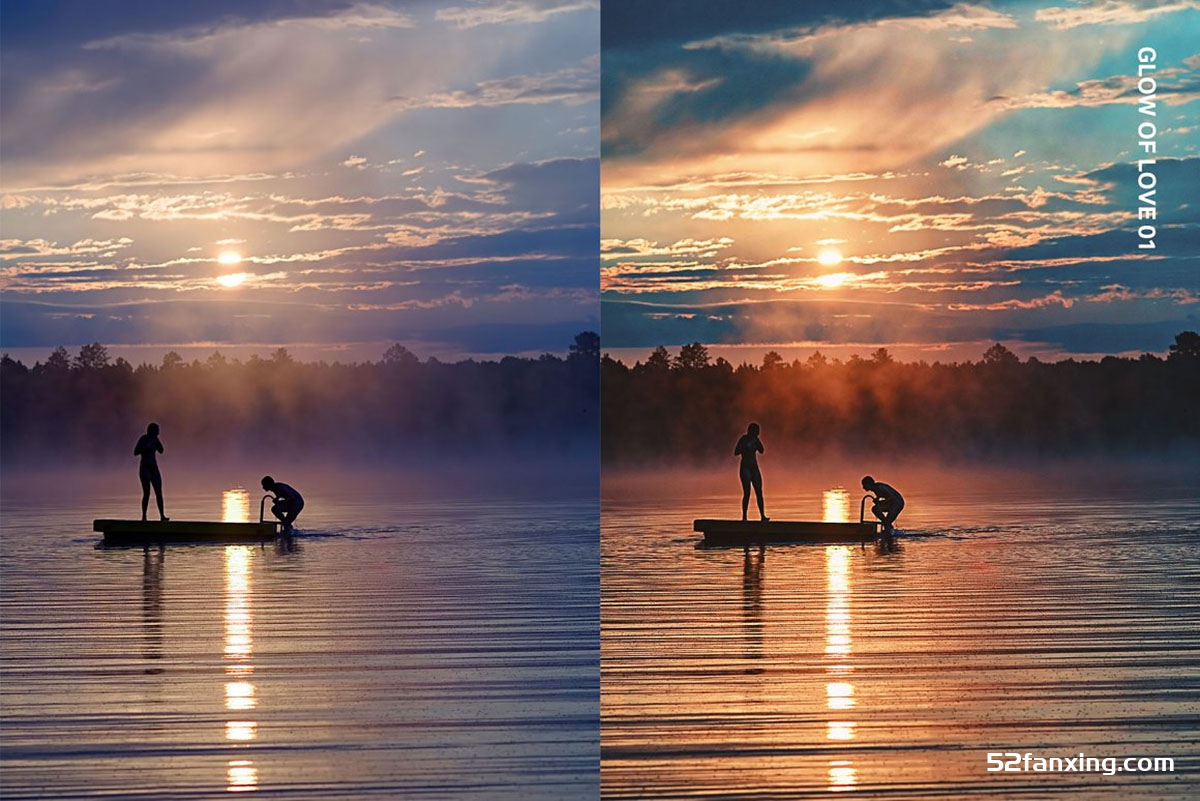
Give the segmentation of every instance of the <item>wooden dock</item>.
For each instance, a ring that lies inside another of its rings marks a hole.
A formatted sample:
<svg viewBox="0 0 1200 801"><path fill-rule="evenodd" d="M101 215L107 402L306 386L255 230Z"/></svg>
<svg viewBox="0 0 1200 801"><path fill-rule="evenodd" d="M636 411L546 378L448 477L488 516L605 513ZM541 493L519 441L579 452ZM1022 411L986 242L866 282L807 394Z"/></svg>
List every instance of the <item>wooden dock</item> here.
<svg viewBox="0 0 1200 801"><path fill-rule="evenodd" d="M767 522L711 519L696 519L693 530L704 533L705 544L718 545L734 545L768 543L805 542L865 542L875 540L879 535L877 522L836 522L771 520Z"/></svg>
<svg viewBox="0 0 1200 801"><path fill-rule="evenodd" d="M274 522L260 522L160 521L98 519L93 522L93 530L103 534L105 544L118 545L132 545L166 543L225 542L257 542L275 539L278 535L278 525Z"/></svg>

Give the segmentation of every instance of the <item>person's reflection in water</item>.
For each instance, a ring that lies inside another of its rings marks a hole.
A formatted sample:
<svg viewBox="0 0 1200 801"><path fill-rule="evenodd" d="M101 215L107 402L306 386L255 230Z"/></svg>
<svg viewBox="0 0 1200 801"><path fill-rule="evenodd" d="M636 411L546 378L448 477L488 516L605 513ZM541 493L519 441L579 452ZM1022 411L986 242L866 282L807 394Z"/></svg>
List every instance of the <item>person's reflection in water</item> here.
<svg viewBox="0 0 1200 801"><path fill-rule="evenodd" d="M881 555L899 554L903 550L898 540L893 536L886 536L879 538L876 542L876 552Z"/></svg>
<svg viewBox="0 0 1200 801"><path fill-rule="evenodd" d="M753 556L749 547L744 548L743 575L743 610L747 649L745 655L746 659L759 660L763 658L763 575L765 564L766 545L759 545ZM762 668L747 668L745 674L758 674L764 672Z"/></svg>
<svg viewBox="0 0 1200 801"><path fill-rule="evenodd" d="M742 501L742 520L746 521L751 486L754 490L761 521L769 521L764 511L763 482L761 471L757 461L757 454L765 452L759 436L760 428L757 423L750 423L747 429L747 433L740 438L735 446L734 455L740 457L739 476L743 492Z"/></svg>
<svg viewBox="0 0 1200 801"><path fill-rule="evenodd" d="M141 436L135 445L134 456L140 456L139 477L142 489L141 510L141 520L146 522L150 488L153 487L161 521L169 521L165 515L162 494L162 478L156 459L156 454L165 452L159 437L159 425L151 422L147 428L147 433Z"/></svg>
<svg viewBox="0 0 1200 801"><path fill-rule="evenodd" d="M143 595L142 599L143 617L143 626L145 638L144 656L145 660L162 660L162 628L162 577L165 552L165 547L160 545L155 549L145 548L143 552ZM164 673L163 668L147 667L143 672L151 675Z"/></svg>
<svg viewBox="0 0 1200 801"><path fill-rule="evenodd" d="M274 542L274 549L277 554L284 556L288 556L301 553L303 548L299 539L294 537L285 535L277 538Z"/></svg>

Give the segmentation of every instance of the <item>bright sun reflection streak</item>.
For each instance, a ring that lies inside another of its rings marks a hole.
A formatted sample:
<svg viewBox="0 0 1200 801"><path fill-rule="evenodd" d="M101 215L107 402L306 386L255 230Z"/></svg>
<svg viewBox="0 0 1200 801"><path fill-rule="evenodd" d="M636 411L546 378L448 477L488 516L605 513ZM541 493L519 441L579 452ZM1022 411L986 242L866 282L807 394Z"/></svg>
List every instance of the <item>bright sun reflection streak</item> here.
<svg viewBox="0 0 1200 801"><path fill-rule="evenodd" d="M853 790L857 780L856 771L849 760L832 760L829 764L829 790L835 792Z"/></svg>
<svg viewBox="0 0 1200 801"><path fill-rule="evenodd" d="M848 492L840 487L824 491L822 501L823 522L851 522L850 515L850 496Z"/></svg>
<svg viewBox="0 0 1200 801"><path fill-rule="evenodd" d="M248 491L242 488L235 488L222 492L222 522L250 522L250 497Z"/></svg>
<svg viewBox="0 0 1200 801"><path fill-rule="evenodd" d="M844 719L844 714L855 707L854 686L849 680L852 667L848 663L852 646L850 599L849 549L843 546L830 546L825 549L827 589L826 632L825 654L828 661L826 672L830 679L826 684L827 708L832 713L840 713L837 720L831 719L827 721L827 739L833 741L848 741L854 739L856 723ZM830 761L828 787L830 791L852 790L857 782L857 775L851 760ZM824 493L823 504L826 521L839 521L839 516L849 518L849 495L844 490L834 489Z"/></svg>
<svg viewBox="0 0 1200 801"><path fill-rule="evenodd" d="M241 262L242 260L240 253L233 251L224 251L218 255L218 263L225 265L235 265Z"/></svg>
<svg viewBox="0 0 1200 801"><path fill-rule="evenodd" d="M232 760L228 762L227 781L227 791L232 792L243 792L256 790L258 781L257 770L254 766L252 761L246 760Z"/></svg>
<svg viewBox="0 0 1200 801"><path fill-rule="evenodd" d="M222 286L228 288L233 288L242 285L249 276L246 272L237 273L222 275L217 278L218 283Z"/></svg>
<svg viewBox="0 0 1200 801"><path fill-rule="evenodd" d="M225 708L231 712L246 712L257 708L256 686L249 680L254 668L249 662L253 652L250 569L251 549L246 546L227 546L224 551L225 567L225 625L224 654L226 661ZM252 760L233 760L228 763L227 790L231 792L253 791L259 787L257 771ZM245 490L235 489L224 492L222 501L223 520L236 523L239 517L249 518L249 496ZM247 742L257 738L257 722L236 718L225 722L225 738L232 742Z"/></svg>

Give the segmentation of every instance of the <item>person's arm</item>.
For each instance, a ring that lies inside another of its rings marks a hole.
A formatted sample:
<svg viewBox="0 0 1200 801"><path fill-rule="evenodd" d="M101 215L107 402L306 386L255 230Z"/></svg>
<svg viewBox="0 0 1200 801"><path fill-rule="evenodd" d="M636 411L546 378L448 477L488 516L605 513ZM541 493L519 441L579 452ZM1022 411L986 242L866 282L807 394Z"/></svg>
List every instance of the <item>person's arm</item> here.
<svg viewBox="0 0 1200 801"><path fill-rule="evenodd" d="M740 438L735 445L733 456L740 456L742 452L744 438Z"/></svg>
<svg viewBox="0 0 1200 801"><path fill-rule="evenodd" d="M158 453L164 453L164 448L161 442L161 440L156 438L155 441L155 448Z"/></svg>
<svg viewBox="0 0 1200 801"><path fill-rule="evenodd" d="M756 438L755 442L756 450L760 453L765 453L764 447L760 439Z"/></svg>

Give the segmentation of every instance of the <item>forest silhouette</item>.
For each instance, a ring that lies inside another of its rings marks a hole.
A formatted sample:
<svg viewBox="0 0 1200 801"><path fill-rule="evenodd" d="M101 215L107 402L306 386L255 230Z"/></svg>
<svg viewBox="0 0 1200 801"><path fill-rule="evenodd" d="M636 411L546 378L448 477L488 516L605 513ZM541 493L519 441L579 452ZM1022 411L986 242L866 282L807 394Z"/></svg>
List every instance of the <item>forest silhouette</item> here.
<svg viewBox="0 0 1200 801"><path fill-rule="evenodd" d="M282 347L266 359L229 360L216 351L204 361L187 362L172 351L159 364L134 366L122 358L112 359L101 343L85 344L74 358L61 346L44 361L28 367L6 355L0 361L0 449L6 466L124 459L149 420L160 423L167 454L187 453L190 460L227 456L272 456L316 459L343 457L358 462L389 461L431 464L444 457L489 456L500 450L550 456L557 452L594 453L598 423L600 336L590 331L578 334L564 359L547 353L538 358L503 357L498 361L422 361L400 343L390 346L379 363L299 363Z"/></svg>
<svg viewBox="0 0 1200 801"><path fill-rule="evenodd" d="M602 463L606 466L677 462L728 461L729 450L749 420L760 422L768 452L775 458L806 458L850 455L963 459L1013 457L1076 457L1105 452L1149 455L1200 451L1200 420L1195 399L1200 396L1200 335L1189 330L1176 336L1166 358L1147 353L1138 358L1106 357L1098 361L1023 361L999 342L987 349L978 363L899 363L882 347L866 360L856 355L843 362L815 353L805 361L786 362L778 353L768 352L760 365L733 365L721 357L713 360L700 342L683 346L675 356L660 346L645 360L630 367L606 354L601 361L602 402Z"/></svg>

